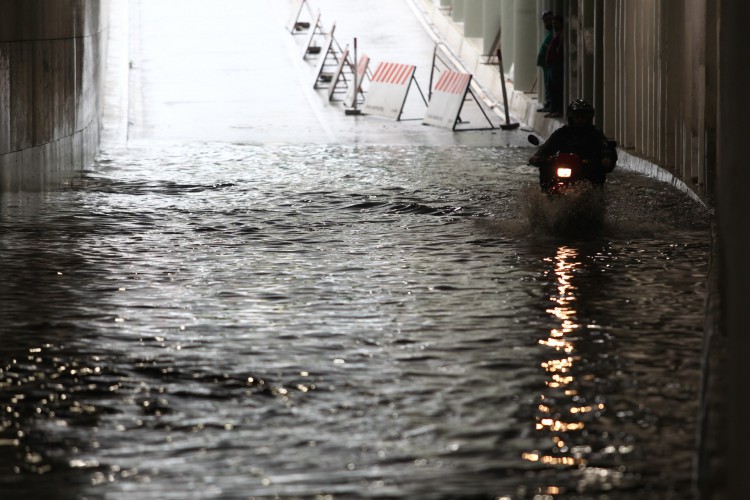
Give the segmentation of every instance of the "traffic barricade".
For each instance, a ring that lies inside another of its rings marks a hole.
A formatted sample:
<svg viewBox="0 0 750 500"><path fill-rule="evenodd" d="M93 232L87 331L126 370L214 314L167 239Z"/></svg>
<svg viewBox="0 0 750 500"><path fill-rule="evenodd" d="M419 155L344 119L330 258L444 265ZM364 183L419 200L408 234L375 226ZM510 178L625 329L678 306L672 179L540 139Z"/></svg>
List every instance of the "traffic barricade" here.
<svg viewBox="0 0 750 500"><path fill-rule="evenodd" d="M472 75L457 68L464 68L439 42L435 47L430 77L429 104L422 124L444 127L455 131L484 130L496 128L492 123L480 101L475 94L471 87L475 87L481 96L482 91L473 80ZM483 127L465 127L469 122L462 119L461 114L467 101L475 103L476 109L466 109L469 115L477 116L476 111L480 111L488 125ZM433 86L436 72L439 76L437 83ZM462 128L457 128L460 123Z"/></svg>
<svg viewBox="0 0 750 500"><path fill-rule="evenodd" d="M401 120L401 115L412 83L417 87L426 106L427 102L414 76L417 66L390 62L380 62L377 67L371 79L366 99L364 103L363 112L367 114L377 115L397 120Z"/></svg>
<svg viewBox="0 0 750 500"><path fill-rule="evenodd" d="M300 19L304 8L306 8L310 18L313 19L313 12L308 1L306 0L296 0L292 6L289 20L287 24L287 30L294 34L300 34L311 28L311 21L301 21Z"/></svg>
<svg viewBox="0 0 750 500"><path fill-rule="evenodd" d="M336 25L335 22L331 28L330 32L324 33L324 44L319 54L319 57L315 72L314 88L318 88L327 87L329 83L333 80L333 76L336 69L332 69L340 65L342 58L343 51L334 36Z"/></svg>
<svg viewBox="0 0 750 500"><path fill-rule="evenodd" d="M432 92L427 110L423 122L424 124L437 126L454 129L458 121L471 81L472 75L468 74L445 70L441 74Z"/></svg>
<svg viewBox="0 0 750 500"><path fill-rule="evenodd" d="M349 49L347 44L338 60L338 64L331 78L330 84L328 87L328 99L329 101L333 100L335 93L343 91L338 90L339 84L341 81L346 87L347 83L345 72L344 69L349 69L351 73L352 64L349 59Z"/></svg>
<svg viewBox="0 0 750 500"><path fill-rule="evenodd" d="M302 56L304 60L309 55L319 54L320 48L316 43L319 38L326 38L326 33L321 22L321 15L320 10L318 10L311 25L306 43L304 45L304 50Z"/></svg>
<svg viewBox="0 0 750 500"><path fill-rule="evenodd" d="M369 71L369 63L370 59L368 55L363 54L357 62L357 66L355 70L355 83L348 87L344 101L344 105L349 108L353 108L357 105L355 104L364 102L365 94L363 88L363 83L370 78Z"/></svg>

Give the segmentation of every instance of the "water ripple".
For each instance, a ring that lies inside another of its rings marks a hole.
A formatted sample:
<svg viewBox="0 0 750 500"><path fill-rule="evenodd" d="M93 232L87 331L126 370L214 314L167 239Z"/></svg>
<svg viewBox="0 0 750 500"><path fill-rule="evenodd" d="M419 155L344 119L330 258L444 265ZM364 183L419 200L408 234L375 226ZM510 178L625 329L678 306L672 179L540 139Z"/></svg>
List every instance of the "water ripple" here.
<svg viewBox="0 0 750 500"><path fill-rule="evenodd" d="M205 144L110 151L79 182L61 192L0 199L0 336L0 487L11 496L162 498L337 495L342 497L433 498L497 497L660 498L688 496L696 421L702 314L708 247L707 215L670 187L617 171L606 192L606 216L595 233L573 236L534 224L527 209L544 210L524 149L357 146L258 146Z"/></svg>

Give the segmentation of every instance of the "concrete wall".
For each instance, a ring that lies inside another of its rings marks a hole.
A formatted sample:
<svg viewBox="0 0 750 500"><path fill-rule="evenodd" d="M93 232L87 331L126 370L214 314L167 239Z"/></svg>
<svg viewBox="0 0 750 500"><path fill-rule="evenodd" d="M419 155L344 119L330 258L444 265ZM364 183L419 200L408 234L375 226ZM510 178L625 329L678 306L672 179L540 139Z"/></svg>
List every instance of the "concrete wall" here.
<svg viewBox="0 0 750 500"><path fill-rule="evenodd" d="M60 184L91 164L98 148L102 105L102 84L104 75L108 16L108 0L3 0L0 17L0 191L11 192L43 190Z"/></svg>
<svg viewBox="0 0 750 500"><path fill-rule="evenodd" d="M714 194L715 174L716 104L717 100L716 77L716 27L718 12L713 0L579 0L578 28L591 43L590 50L605 57L601 69L581 59L574 62L583 78L571 92L596 101L595 93L606 94L601 100L606 118L605 132L617 138L621 146L631 153L651 160L680 178L694 191L711 203ZM596 27L583 25L585 7L590 9L603 21ZM600 85L587 87L585 83L598 81Z"/></svg>
<svg viewBox="0 0 750 500"><path fill-rule="evenodd" d="M750 296L747 285L750 281L750 234L747 217L750 212L750 197L747 192L750 175L745 147L747 139L747 103L745 97L750 87L750 77L744 65L747 34L747 21L750 15L750 2L730 2L721 2L722 14L718 30L719 50L717 141L718 165L717 208L719 224L721 319L719 345L728 346L724 358L719 361L718 387L724 391L725 399L719 401L719 416L724 415L725 419L718 419L712 426L722 431L717 448L727 448L725 475L714 475L712 485L723 487L722 496L715 495L711 498L743 498L747 496L750 440L747 417L750 412L750 392L747 375L750 356Z"/></svg>

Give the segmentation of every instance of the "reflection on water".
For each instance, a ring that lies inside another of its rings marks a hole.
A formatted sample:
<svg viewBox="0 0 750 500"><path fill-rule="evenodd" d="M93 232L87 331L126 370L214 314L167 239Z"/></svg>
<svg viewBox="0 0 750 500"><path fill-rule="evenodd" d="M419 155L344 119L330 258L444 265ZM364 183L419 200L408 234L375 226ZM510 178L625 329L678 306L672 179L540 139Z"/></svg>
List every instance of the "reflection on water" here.
<svg viewBox="0 0 750 500"><path fill-rule="evenodd" d="M575 249L560 245L554 258L544 259L554 266L549 275L557 281L557 287L550 299L552 307L546 310L556 321L547 338L539 339L539 344L549 348L549 358L542 362L541 366L547 374L546 389L540 394L535 427L537 431L548 438L548 448L522 453L523 459L550 465L576 467L578 472L585 471L589 462L588 458L592 453L592 442L584 432L587 426L586 421L598 418L606 407L601 395L581 393L577 378L593 378L593 374L583 372L576 366L588 361L582 358L582 349L575 348L577 343L591 341L581 330L598 329L597 325L580 325L576 306L579 299L577 288L573 281L582 264ZM553 484L540 489L540 493L554 495L565 492L565 488ZM614 471L606 469L599 469L599 477L611 475ZM577 490L586 489L586 484L579 484Z"/></svg>
<svg viewBox="0 0 750 500"><path fill-rule="evenodd" d="M487 497L682 498L689 496L695 425L707 243L705 215L688 200L664 186L623 172L613 176L607 192L607 221L598 233L572 237L534 229L523 213L525 187L537 181L525 161L528 151L508 149L353 146L235 146L209 145L112 151L74 187L56 193L3 198L0 204L0 339L0 488L8 498L122 497L126 498L375 496L405 498Z"/></svg>
<svg viewBox="0 0 750 500"><path fill-rule="evenodd" d="M550 298L554 306L546 311L559 321L559 325L551 329L548 338L539 340L539 344L550 348L552 358L540 363L550 378L545 382L550 394L541 394L536 421L536 430L548 433L553 445L550 453L536 451L523 454L523 458L530 461L554 465L585 466L587 462L585 458L585 451L579 446L571 450L573 438L570 434L584 429L585 424L576 417L586 413L604 409L604 403L597 403L594 408L583 401L575 388L575 379L572 368L576 362L575 341L576 331L582 326L577 323L575 305L576 299L576 288L572 282L576 269L581 263L575 261L577 254L574 249L562 246L557 251L554 261L554 276L558 283L557 292Z"/></svg>

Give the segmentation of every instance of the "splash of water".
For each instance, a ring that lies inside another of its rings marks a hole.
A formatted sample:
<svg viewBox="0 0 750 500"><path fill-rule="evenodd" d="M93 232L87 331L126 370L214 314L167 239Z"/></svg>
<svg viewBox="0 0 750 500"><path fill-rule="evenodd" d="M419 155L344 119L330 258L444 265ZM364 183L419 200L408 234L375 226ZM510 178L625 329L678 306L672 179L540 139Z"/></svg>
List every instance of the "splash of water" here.
<svg viewBox="0 0 750 500"><path fill-rule="evenodd" d="M565 195L550 196L536 187L529 187L524 193L522 207L523 213L533 231L558 236L575 236L591 234L600 232L606 223L607 201L605 189L594 186L589 183L579 183L566 191Z"/></svg>

